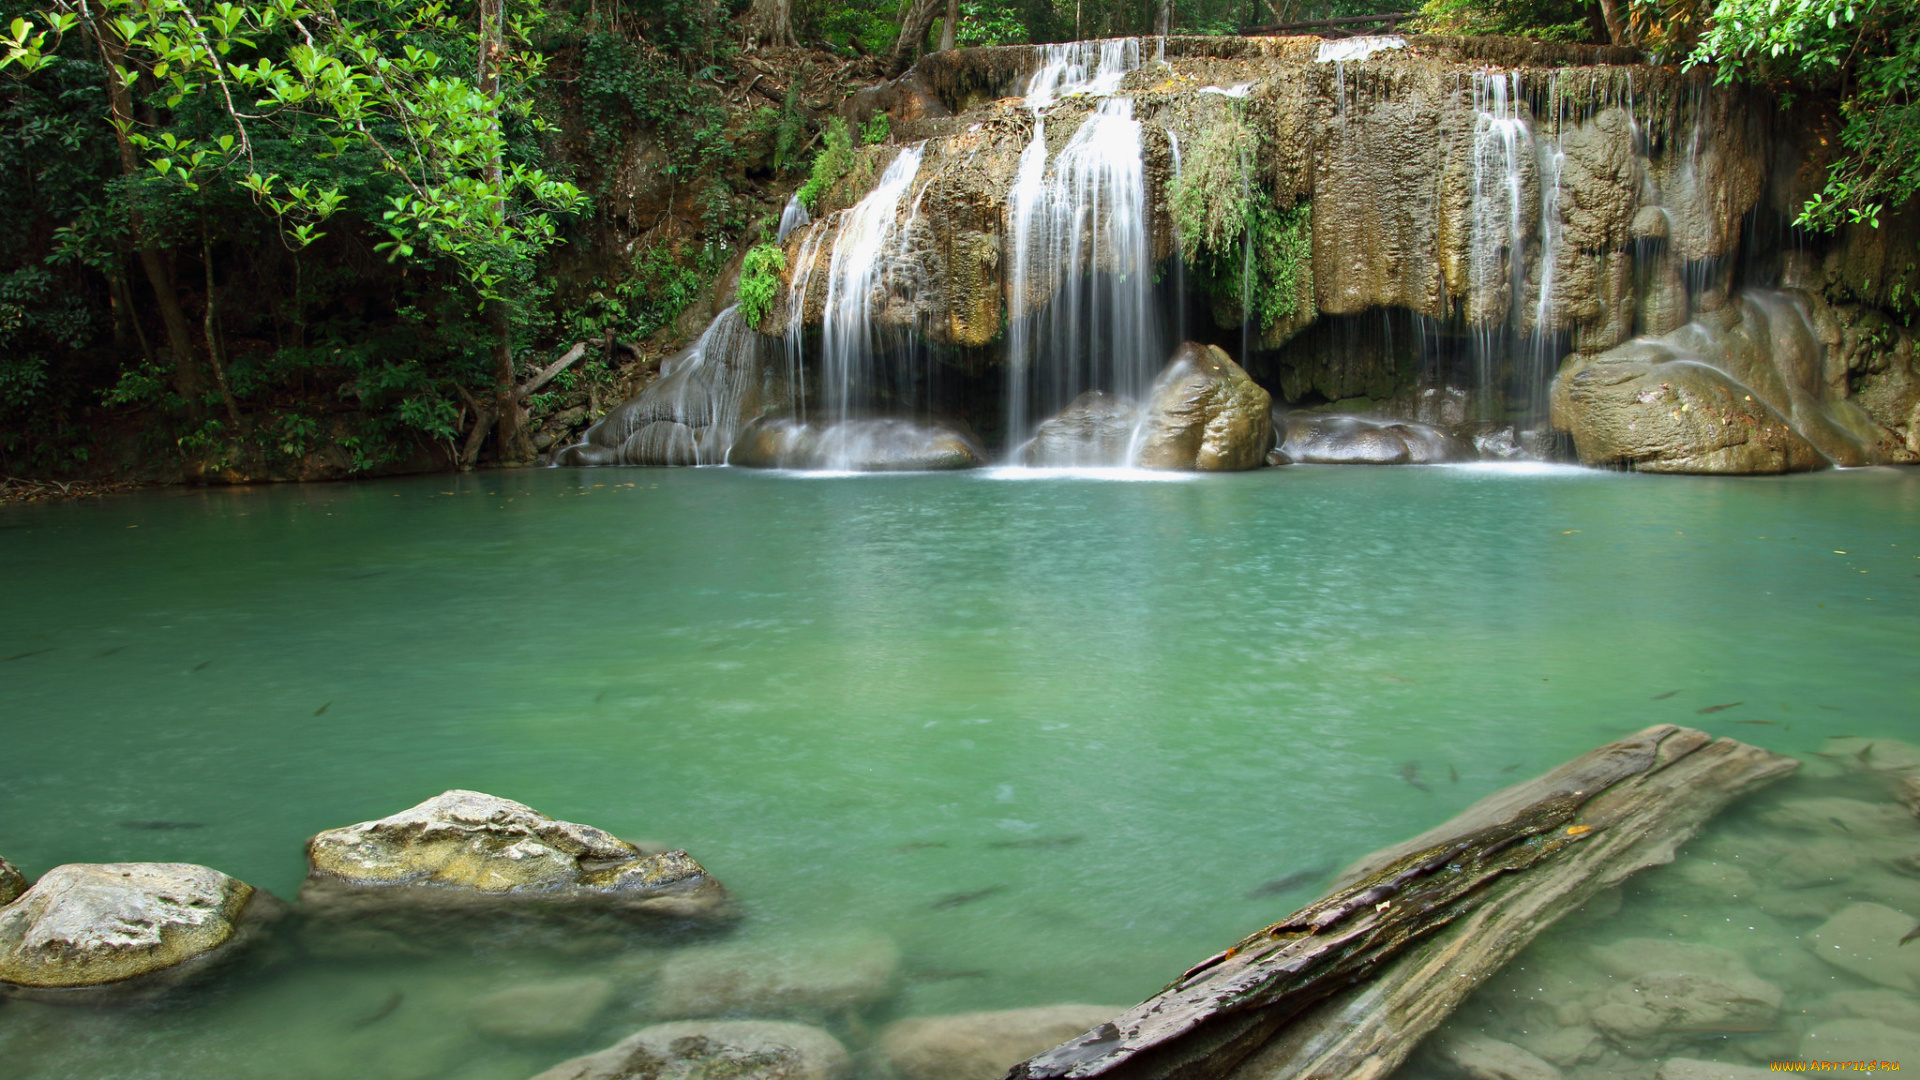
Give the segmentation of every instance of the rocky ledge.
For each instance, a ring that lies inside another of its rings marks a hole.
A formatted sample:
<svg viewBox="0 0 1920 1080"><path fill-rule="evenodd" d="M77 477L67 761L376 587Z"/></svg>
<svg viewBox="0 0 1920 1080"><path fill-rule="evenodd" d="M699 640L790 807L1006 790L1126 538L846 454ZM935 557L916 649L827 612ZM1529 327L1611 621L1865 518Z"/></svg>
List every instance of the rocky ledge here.
<svg viewBox="0 0 1920 1080"><path fill-rule="evenodd" d="M0 912L0 995L48 1000L67 1000L142 996L180 985L239 952L254 940L259 928L281 917L285 907L270 894L202 865L172 863L112 863L57 866Z"/></svg>
<svg viewBox="0 0 1920 1080"><path fill-rule="evenodd" d="M593 827L556 820L517 802L473 791L451 790L392 816L320 833L307 843L309 872L298 896L305 911L320 918L347 918L381 913L426 911L478 915L524 912L612 914L644 920L715 922L733 918L731 897L685 850L648 850Z"/></svg>

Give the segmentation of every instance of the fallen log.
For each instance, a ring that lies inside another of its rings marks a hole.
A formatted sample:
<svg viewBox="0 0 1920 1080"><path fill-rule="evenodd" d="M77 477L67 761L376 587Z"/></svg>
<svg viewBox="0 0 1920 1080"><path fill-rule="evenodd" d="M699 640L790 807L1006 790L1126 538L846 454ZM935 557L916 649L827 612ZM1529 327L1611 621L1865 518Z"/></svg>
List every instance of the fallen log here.
<svg viewBox="0 0 1920 1080"><path fill-rule="evenodd" d="M1294 1080L1385 1076L1473 990L1554 920L1640 868L1671 861L1674 851L1728 801L1793 771L1798 762L1744 744L1662 724L1588 753L1539 778L1496 792L1444 825L1356 862L1325 897L1191 968L1160 993L1104 1025L1013 1067L1007 1080L1150 1080Z"/></svg>

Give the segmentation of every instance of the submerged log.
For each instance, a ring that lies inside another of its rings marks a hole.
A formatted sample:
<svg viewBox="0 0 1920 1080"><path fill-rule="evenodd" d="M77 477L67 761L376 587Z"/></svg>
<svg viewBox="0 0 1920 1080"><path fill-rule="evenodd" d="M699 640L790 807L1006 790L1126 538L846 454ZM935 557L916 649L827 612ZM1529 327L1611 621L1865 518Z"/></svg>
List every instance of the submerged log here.
<svg viewBox="0 0 1920 1080"><path fill-rule="evenodd" d="M1793 771L1797 762L1735 741L1662 724L1604 746L1533 780L1496 792L1444 825L1356 862L1326 897L1193 967L1153 998L1079 1037L1013 1067L1008 1080L1077 1080L1088 1077L1265 1080L1385 1076L1473 990L1554 920L1640 868L1671 861L1675 849L1728 801Z"/></svg>

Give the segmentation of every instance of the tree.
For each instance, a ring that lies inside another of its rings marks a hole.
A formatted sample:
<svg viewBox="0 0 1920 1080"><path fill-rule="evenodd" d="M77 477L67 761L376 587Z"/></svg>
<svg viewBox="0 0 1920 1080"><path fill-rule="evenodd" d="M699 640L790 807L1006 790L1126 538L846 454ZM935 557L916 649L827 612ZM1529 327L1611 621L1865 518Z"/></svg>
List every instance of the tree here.
<svg viewBox="0 0 1920 1080"><path fill-rule="evenodd" d="M793 28L792 11L792 0L753 0L746 19L746 43L749 50L767 46L797 46L799 42Z"/></svg>
<svg viewBox="0 0 1920 1080"><path fill-rule="evenodd" d="M1718 81L1782 82L1808 89L1833 89L1840 94L1842 154L1831 165L1824 188L1803 207L1797 224L1827 230L1846 222L1878 225L1883 210L1909 202L1920 190L1920 10L1909 0L1722 0L1689 63L1716 63Z"/></svg>
<svg viewBox="0 0 1920 1080"><path fill-rule="evenodd" d="M930 28L942 5L942 0L906 0L906 6L901 19L901 29L893 53L896 63L905 63L918 56L924 47Z"/></svg>

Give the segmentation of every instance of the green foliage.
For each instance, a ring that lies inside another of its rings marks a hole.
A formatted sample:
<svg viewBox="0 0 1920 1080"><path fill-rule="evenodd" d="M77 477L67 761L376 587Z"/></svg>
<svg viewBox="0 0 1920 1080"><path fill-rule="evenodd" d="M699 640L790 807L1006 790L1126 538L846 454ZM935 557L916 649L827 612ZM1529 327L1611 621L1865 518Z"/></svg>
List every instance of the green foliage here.
<svg viewBox="0 0 1920 1080"><path fill-rule="evenodd" d="M1192 263L1205 255L1219 255L1236 246L1247 225L1249 206L1248 160L1258 151L1258 139L1237 112L1206 127L1183 156L1180 175L1170 186L1169 200L1184 256Z"/></svg>
<svg viewBox="0 0 1920 1080"><path fill-rule="evenodd" d="M698 253L690 262L677 259L671 249L663 245L649 247L633 259L624 278L613 284L595 278L585 301L563 318L557 339L573 340L598 338L609 332L619 339L639 343L673 326L686 307L695 301L717 273L725 257L721 249L709 247Z"/></svg>
<svg viewBox="0 0 1920 1080"><path fill-rule="evenodd" d="M818 212L821 197L845 176L852 167L857 155L853 151L850 133L844 120L836 116L828 121L822 135L823 147L814 159L808 180L797 191L803 205L811 212Z"/></svg>
<svg viewBox="0 0 1920 1080"><path fill-rule="evenodd" d="M1020 8L1014 5L994 0L963 0L960 6L961 14L955 42L961 47L992 46L1026 44L1031 40L1031 32Z"/></svg>
<svg viewBox="0 0 1920 1080"><path fill-rule="evenodd" d="M794 165L806 134L807 126L801 97L802 81L794 78L790 83L775 123L773 163L776 172L784 172Z"/></svg>
<svg viewBox="0 0 1920 1080"><path fill-rule="evenodd" d="M861 132L863 145L875 145L887 142L891 135L890 116L884 112L875 112L863 126Z"/></svg>
<svg viewBox="0 0 1920 1080"><path fill-rule="evenodd" d="M783 249L774 242L764 241L749 249L744 257L738 288L738 296L748 325L759 329L765 316L770 312L781 284L779 273L786 268L786 259Z"/></svg>
<svg viewBox="0 0 1920 1080"><path fill-rule="evenodd" d="M1258 157L1259 139L1237 113L1206 128L1183 159L1181 175L1171 186L1169 199L1184 258L1193 271L1197 285L1210 295L1217 323L1232 326L1251 318L1261 329L1273 327L1292 317L1311 272L1310 204L1304 200L1285 208L1277 205L1265 185L1248 176L1252 161ZM1247 270L1252 269L1252 289L1247 288Z"/></svg>
<svg viewBox="0 0 1920 1080"><path fill-rule="evenodd" d="M1842 153L1830 168L1825 185L1802 209L1797 225L1829 230L1847 221L1877 227L1883 210L1904 204L1920 192L1920 11L1908 0L1722 0L1689 63L1716 63L1718 81L1788 82L1803 87L1835 87L1841 91Z"/></svg>
<svg viewBox="0 0 1920 1080"><path fill-rule="evenodd" d="M1589 18L1590 0L1426 0L1418 10L1422 30L1431 33L1465 35L1505 35L1543 41L1576 43L1593 40L1596 28Z"/></svg>

